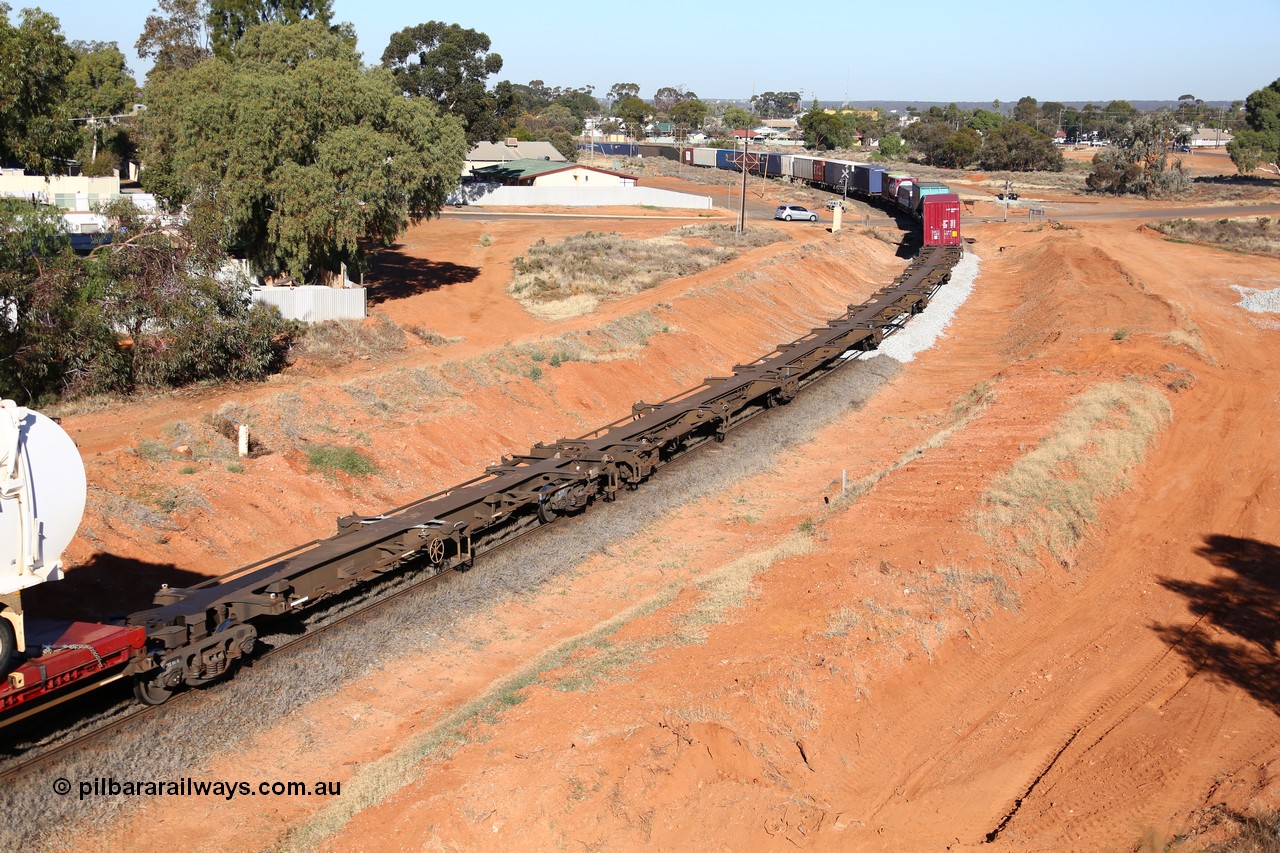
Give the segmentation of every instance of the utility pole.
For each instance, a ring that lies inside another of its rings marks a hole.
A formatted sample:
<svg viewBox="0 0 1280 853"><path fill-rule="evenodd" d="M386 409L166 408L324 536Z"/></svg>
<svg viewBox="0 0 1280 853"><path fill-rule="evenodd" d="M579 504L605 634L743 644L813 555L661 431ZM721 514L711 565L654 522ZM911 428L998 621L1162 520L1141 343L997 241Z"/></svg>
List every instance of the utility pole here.
<svg viewBox="0 0 1280 853"><path fill-rule="evenodd" d="M1005 183L1004 204L1005 209L1004 212L1004 221L1008 222L1009 200L1009 195L1011 188L1011 182L1007 179Z"/></svg>
<svg viewBox="0 0 1280 853"><path fill-rule="evenodd" d="M745 208L747 169L748 165L747 158L749 147L749 129L743 129L744 146L741 164L742 172L741 200L739 224L739 235L745 234L745 225L746 221Z"/></svg>

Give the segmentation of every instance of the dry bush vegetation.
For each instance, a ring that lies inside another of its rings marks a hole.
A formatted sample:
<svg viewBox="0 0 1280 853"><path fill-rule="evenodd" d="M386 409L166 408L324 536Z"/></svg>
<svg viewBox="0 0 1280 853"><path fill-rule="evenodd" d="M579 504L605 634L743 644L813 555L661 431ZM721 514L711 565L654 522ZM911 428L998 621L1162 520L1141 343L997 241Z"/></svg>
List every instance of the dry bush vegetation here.
<svg viewBox="0 0 1280 853"><path fill-rule="evenodd" d="M708 224L679 228L667 235L645 239L630 239L616 233L588 233L570 236L555 244L540 240L514 261L514 275L508 290L527 310L544 320L558 320L591 312L602 301L641 292L669 280L705 271L737 257L742 249L763 246L784 238L774 229L752 229L740 243L726 226ZM712 245L699 245L694 239L708 240Z"/></svg>
<svg viewBox="0 0 1280 853"><path fill-rule="evenodd" d="M1250 218L1226 218L1215 220L1197 220L1182 218L1151 223L1150 227L1175 241L1212 245L1221 248L1254 253L1280 255L1280 224L1267 216Z"/></svg>
<svg viewBox="0 0 1280 853"><path fill-rule="evenodd" d="M1134 379L1124 381L1101 384L1077 396L1041 444L1021 458L984 493L976 516L977 526L985 541L1019 569L1034 567L1045 552L1062 565L1069 565L1083 538L1088 525L1096 519L1098 503L1127 487L1129 472L1142 461L1151 442L1172 417L1170 404L1159 390Z"/></svg>
<svg viewBox="0 0 1280 853"><path fill-rule="evenodd" d="M294 348L293 359L302 358L323 366L336 366L345 365L358 358L380 356L406 349L406 339L404 330L386 316L379 315L369 321L347 320L332 320L311 325Z"/></svg>

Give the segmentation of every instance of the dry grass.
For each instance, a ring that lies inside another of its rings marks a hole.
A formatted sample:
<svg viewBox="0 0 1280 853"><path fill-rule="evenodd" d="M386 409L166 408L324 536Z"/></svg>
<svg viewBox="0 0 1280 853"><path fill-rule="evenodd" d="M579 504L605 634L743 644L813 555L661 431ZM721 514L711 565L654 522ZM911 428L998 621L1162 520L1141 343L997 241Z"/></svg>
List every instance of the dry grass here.
<svg viewBox="0 0 1280 853"><path fill-rule="evenodd" d="M589 233L570 236L555 244L540 240L514 261L515 273L507 290L529 311L543 320L553 321L589 313L603 301L641 292L671 279L692 275L730 261L743 250L783 240L783 235L772 229L752 229L740 242L727 226L707 224L681 227L664 236L645 239L630 239L616 233ZM709 241L711 246L694 243L698 239Z"/></svg>
<svg viewBox="0 0 1280 853"><path fill-rule="evenodd" d="M293 359L309 361L323 366L335 366L347 364L362 357L374 357L404 350L406 346L405 332L385 315L380 315L363 321L351 320L334 320L315 324L307 328L306 333L294 348Z"/></svg>
<svg viewBox="0 0 1280 853"><path fill-rule="evenodd" d="M682 238L700 238L708 240L713 246L739 249L763 247L790 238L777 229L765 227L750 227L744 234L737 231L735 226L726 224L706 223L683 226L672 231L671 235Z"/></svg>
<svg viewBox="0 0 1280 853"><path fill-rule="evenodd" d="M913 462L929 450L939 448L954 434L965 427L982 414L996 398L992 382L982 382L953 405L950 422L923 442L909 450L887 467L872 473L848 485L847 489L832 504L832 513L843 510L874 489L877 484L901 468Z"/></svg>
<svg viewBox="0 0 1280 853"><path fill-rule="evenodd" d="M1150 227L1175 241L1201 244L1241 252L1276 255L1280 255L1280 223L1268 217L1262 216L1249 218L1226 218L1214 220L1188 219L1184 218L1150 223Z"/></svg>
<svg viewBox="0 0 1280 853"><path fill-rule="evenodd" d="M683 643L706 642L708 626L723 622L727 611L741 606L751 593L755 577L782 559L808 553L813 549L813 538L798 532L770 548L741 557L696 584L702 594L697 603L676 628L676 636Z"/></svg>
<svg viewBox="0 0 1280 853"><path fill-rule="evenodd" d="M1204 849L1213 853L1280 853L1280 814L1271 810L1252 815L1240 815L1232 814L1228 817L1237 826L1237 835L1227 841L1208 846Z"/></svg>
<svg viewBox="0 0 1280 853"><path fill-rule="evenodd" d="M344 826L360 811L375 806L416 779L423 759L441 755L447 756L469 741L471 727L480 722L492 722L501 711L525 701L522 691L546 672L562 667L571 655L582 646L599 645L631 621L661 608L674 599L676 592L668 587L585 633L564 641L493 684L477 697L445 717L386 757L368 764L345 784L341 801L304 821L292 831L279 847L284 850L311 851Z"/></svg>
<svg viewBox="0 0 1280 853"><path fill-rule="evenodd" d="M978 530L990 546L1009 556L1015 566L1022 568L1034 566L1042 553L1047 553L1057 561L1068 566L1090 523L1096 519L1098 502L1127 488L1129 472L1142 461L1151 442L1172 417L1171 407L1159 390L1135 380L1102 384L1078 396L1041 444L1021 458L982 495L976 519Z"/></svg>
<svg viewBox="0 0 1280 853"><path fill-rule="evenodd" d="M538 242L514 262L515 272L509 291L522 301L545 302L585 294L600 298L608 298L640 292L670 279L710 269L730 259L734 253L714 247L693 246L672 235L645 239L630 239L616 233L605 234L589 232L579 235L572 235L557 243Z"/></svg>

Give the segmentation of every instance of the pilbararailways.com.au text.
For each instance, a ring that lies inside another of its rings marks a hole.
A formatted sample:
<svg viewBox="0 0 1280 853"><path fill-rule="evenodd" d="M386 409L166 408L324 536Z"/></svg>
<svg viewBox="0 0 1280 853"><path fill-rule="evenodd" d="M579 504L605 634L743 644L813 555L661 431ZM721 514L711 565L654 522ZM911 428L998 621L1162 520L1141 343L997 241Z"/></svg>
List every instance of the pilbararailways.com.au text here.
<svg viewBox="0 0 1280 853"><path fill-rule="evenodd" d="M129 796L146 797L175 796L180 797L209 796L220 797L229 801L237 797L266 796L341 796L341 781L319 781L311 783L300 781L268 781L256 782L225 780L208 781L189 778L162 781L150 780L118 780L112 777L78 781L75 786L81 800L91 797ZM73 791L71 780L61 777L53 781L53 791L63 797Z"/></svg>

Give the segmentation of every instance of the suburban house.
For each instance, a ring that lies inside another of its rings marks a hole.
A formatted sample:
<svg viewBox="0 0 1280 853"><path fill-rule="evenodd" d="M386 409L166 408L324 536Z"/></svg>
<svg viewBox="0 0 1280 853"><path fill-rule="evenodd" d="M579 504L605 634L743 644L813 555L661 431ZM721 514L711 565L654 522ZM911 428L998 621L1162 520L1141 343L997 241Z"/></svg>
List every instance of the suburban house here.
<svg viewBox="0 0 1280 853"><path fill-rule="evenodd" d="M469 174L475 169L520 160L540 160L564 163L568 160L551 143L543 141L521 141L510 137L502 142L478 142L465 157L462 173L463 177Z"/></svg>
<svg viewBox="0 0 1280 853"><path fill-rule="evenodd" d="M1 168L0 173L0 196L26 198L35 198L39 201L70 211L90 211L96 203L109 201L121 195L119 174L104 177L27 175L22 168Z"/></svg>
<svg viewBox="0 0 1280 853"><path fill-rule="evenodd" d="M580 163L557 162L538 159L522 159L473 169L472 174L477 180L507 186L562 187L634 187L637 183L637 177Z"/></svg>
<svg viewBox="0 0 1280 853"><path fill-rule="evenodd" d="M1202 127L1191 133L1189 127L1184 126L1184 130L1189 132L1188 143L1191 148L1208 148L1225 147L1233 138L1233 134L1228 130L1224 130Z"/></svg>

